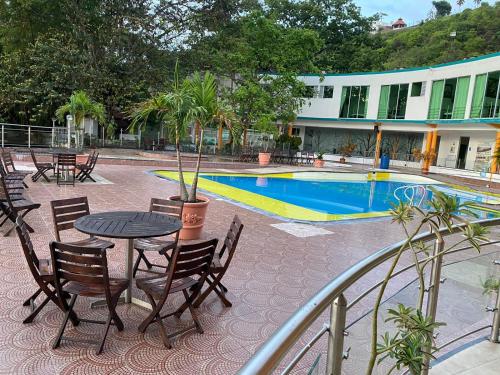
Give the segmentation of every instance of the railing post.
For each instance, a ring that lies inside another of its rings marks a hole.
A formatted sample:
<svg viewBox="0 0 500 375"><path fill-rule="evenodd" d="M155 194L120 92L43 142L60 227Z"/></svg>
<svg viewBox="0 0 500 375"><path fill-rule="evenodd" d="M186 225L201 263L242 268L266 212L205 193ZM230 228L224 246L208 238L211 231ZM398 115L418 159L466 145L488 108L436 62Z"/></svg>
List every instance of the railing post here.
<svg viewBox="0 0 500 375"><path fill-rule="evenodd" d="M55 128L54 124L53 124L51 132L51 148L55 147L54 146L55 132Z"/></svg>
<svg viewBox="0 0 500 375"><path fill-rule="evenodd" d="M3 149L4 147L4 126L2 123L1 136L1 145Z"/></svg>
<svg viewBox="0 0 500 375"><path fill-rule="evenodd" d="M490 337L490 341L494 343L500 343L499 333L500 329L500 290L498 290L496 294L497 294L495 307L494 307L493 311L494 313L493 318L492 329ZM494 265L500 266L500 261L494 261Z"/></svg>
<svg viewBox="0 0 500 375"><path fill-rule="evenodd" d="M434 245L434 250L432 256L434 257L432 263L428 297L427 302L427 310L426 314L434 323L436 316L437 308L442 265L442 255L437 254L441 254L444 248L444 239L437 238ZM425 354L422 369L422 375L427 375L429 371L429 366L431 357ZM429 353L432 351L430 347L424 350Z"/></svg>
<svg viewBox="0 0 500 375"><path fill-rule="evenodd" d="M346 320L347 302L343 294L339 294L341 295L331 304L330 324L328 340L327 362L326 375L341 375L341 370L343 358L344 336L344 332Z"/></svg>
<svg viewBox="0 0 500 375"><path fill-rule="evenodd" d="M31 125L28 125L28 148L31 148Z"/></svg>

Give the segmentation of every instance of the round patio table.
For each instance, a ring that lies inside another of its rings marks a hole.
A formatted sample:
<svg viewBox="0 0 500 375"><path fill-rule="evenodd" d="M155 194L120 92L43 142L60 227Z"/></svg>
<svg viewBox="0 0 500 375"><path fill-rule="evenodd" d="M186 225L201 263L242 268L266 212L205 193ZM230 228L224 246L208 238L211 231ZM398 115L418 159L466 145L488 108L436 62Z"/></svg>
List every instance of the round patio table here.
<svg viewBox="0 0 500 375"><path fill-rule="evenodd" d="M128 239L128 250L126 256L126 277L129 283L127 290L125 292L125 302L147 307L148 303L132 297L133 262L134 244L134 239L139 238L156 237L168 235L179 231L182 227L182 222L177 218L167 215L149 212L133 211L114 211L88 215L80 218L75 221L74 226L78 231L95 236L109 238Z"/></svg>

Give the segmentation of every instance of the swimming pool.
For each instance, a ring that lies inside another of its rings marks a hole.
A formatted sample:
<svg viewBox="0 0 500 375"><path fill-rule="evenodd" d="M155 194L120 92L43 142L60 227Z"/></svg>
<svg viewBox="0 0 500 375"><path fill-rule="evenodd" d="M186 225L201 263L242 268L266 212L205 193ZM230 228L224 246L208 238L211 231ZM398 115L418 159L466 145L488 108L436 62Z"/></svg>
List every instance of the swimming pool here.
<svg viewBox="0 0 500 375"><path fill-rule="evenodd" d="M308 221L329 221L387 216L390 208L399 201L393 193L399 188L398 193L406 186L430 185L449 194L455 195L463 201L475 200L479 202L495 198L460 191L426 177L391 173L362 174L356 173L302 172L292 173L259 175L251 174L238 174L204 173L200 174L199 187L205 190L246 206L289 219ZM155 171L156 176L177 179L176 173L167 171ZM189 182L193 175L188 173L186 177ZM405 194L399 194L400 199Z"/></svg>

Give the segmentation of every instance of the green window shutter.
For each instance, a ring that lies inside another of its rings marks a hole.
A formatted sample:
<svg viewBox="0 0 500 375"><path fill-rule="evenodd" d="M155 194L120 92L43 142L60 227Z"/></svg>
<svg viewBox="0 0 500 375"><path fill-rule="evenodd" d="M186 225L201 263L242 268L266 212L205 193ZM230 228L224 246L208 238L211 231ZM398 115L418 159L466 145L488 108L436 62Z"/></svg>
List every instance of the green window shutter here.
<svg viewBox="0 0 500 375"><path fill-rule="evenodd" d="M445 83L443 79L438 81L434 81L432 85L432 89L429 107L428 119L439 119L442 100L443 96L444 88Z"/></svg>
<svg viewBox="0 0 500 375"><path fill-rule="evenodd" d="M458 78L453 107L452 116L453 119L464 119L468 93L470 81L470 77L469 76L463 77Z"/></svg>
<svg viewBox="0 0 500 375"><path fill-rule="evenodd" d="M339 117L344 118L348 117L347 116L348 108L347 94L349 87L347 86L343 86L342 89L341 96L340 113Z"/></svg>
<svg viewBox="0 0 500 375"><path fill-rule="evenodd" d="M379 106L377 118L380 119L387 119L388 107L390 91L390 85L385 85L381 87L381 89L379 102Z"/></svg>
<svg viewBox="0 0 500 375"><path fill-rule="evenodd" d="M486 86L487 78L487 74L482 74L480 75L476 75L473 96L472 100L470 118L477 118L481 117L481 112L484 98L484 94Z"/></svg>

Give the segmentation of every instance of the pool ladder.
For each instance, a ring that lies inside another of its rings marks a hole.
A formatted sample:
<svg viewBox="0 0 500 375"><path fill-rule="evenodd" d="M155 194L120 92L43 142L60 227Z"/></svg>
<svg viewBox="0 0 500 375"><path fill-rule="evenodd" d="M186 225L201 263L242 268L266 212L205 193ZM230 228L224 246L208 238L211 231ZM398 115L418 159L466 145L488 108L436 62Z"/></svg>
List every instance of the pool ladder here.
<svg viewBox="0 0 500 375"><path fill-rule="evenodd" d="M407 202L412 205L420 208L422 204L427 196L427 192L428 190L426 186L422 185L405 185L401 186L394 190L394 196L398 201L402 201L402 199L406 199Z"/></svg>

